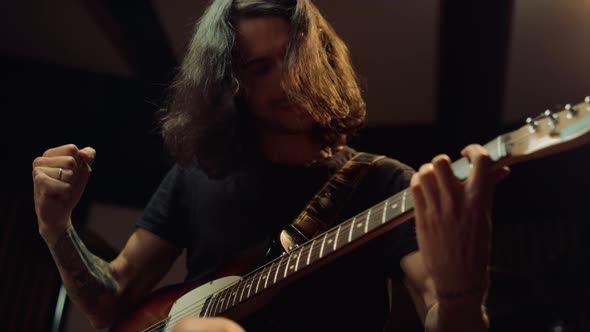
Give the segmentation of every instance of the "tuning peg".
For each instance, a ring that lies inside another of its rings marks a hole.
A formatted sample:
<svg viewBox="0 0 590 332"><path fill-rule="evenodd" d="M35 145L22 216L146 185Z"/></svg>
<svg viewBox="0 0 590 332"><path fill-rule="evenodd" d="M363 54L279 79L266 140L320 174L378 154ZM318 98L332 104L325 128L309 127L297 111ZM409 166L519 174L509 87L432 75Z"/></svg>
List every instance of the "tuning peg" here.
<svg viewBox="0 0 590 332"><path fill-rule="evenodd" d="M538 124L537 118L527 117L526 120L526 124L529 125L529 128L531 132L535 132L538 128L539 126L539 122Z"/></svg>
<svg viewBox="0 0 590 332"><path fill-rule="evenodd" d="M574 107L570 104L566 104L565 108L568 112L567 113L567 118L571 118L570 119L575 116L576 116L579 111L576 107Z"/></svg>
<svg viewBox="0 0 590 332"><path fill-rule="evenodd" d="M559 116L558 114L551 111L552 110L547 109L543 114L548 120L548 123L552 130L556 128L556 124L559 123Z"/></svg>

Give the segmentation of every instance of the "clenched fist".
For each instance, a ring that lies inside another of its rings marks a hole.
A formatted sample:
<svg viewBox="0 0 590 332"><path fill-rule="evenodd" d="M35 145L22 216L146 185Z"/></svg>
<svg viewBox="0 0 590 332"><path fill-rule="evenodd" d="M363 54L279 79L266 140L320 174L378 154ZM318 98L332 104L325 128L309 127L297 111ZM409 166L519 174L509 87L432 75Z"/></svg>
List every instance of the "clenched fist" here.
<svg viewBox="0 0 590 332"><path fill-rule="evenodd" d="M89 147L78 149L74 144L69 144L50 149L44 152L42 156L34 159L32 166L33 170L32 174L34 187L34 203L39 225L39 231L42 237L50 244L54 244L58 237L71 226L71 215L74 208L79 201L88 181L92 164L95 157L96 151Z"/></svg>

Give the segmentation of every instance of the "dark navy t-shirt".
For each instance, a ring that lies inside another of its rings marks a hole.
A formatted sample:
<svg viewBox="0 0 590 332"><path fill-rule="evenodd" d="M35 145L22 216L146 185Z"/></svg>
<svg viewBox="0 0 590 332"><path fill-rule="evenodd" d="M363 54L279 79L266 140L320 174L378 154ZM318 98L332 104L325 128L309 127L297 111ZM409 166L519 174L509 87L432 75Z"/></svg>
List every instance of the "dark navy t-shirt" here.
<svg viewBox="0 0 590 332"><path fill-rule="evenodd" d="M353 148L345 147L328 160L307 167L276 165L263 161L252 163L243 170L221 179L212 179L196 168L183 168L174 164L151 199L137 225L158 235L176 246L187 250L187 281L206 280L238 258L245 252L255 252L262 263L265 249L278 235L284 226L292 222L329 178L357 152ZM381 331L388 312L387 279L401 280L400 259L417 248L414 221L410 219L390 231L295 282L275 296L273 302L253 318L242 322L248 331ZM343 221L381 202L407 187L414 171L408 166L389 157L376 162L345 207L341 217Z"/></svg>

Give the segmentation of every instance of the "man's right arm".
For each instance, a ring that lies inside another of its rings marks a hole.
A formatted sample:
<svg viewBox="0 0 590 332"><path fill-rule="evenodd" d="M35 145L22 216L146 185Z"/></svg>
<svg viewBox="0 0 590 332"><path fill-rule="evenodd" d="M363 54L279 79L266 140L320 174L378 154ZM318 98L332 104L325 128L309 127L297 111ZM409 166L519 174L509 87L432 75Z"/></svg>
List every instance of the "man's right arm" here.
<svg viewBox="0 0 590 332"><path fill-rule="evenodd" d="M71 300L82 309L96 328L103 328L109 319L104 316L112 316L104 313L103 305L112 308L121 288L109 263L90 252L81 240L74 228L70 226L54 243L46 241L61 276L63 284Z"/></svg>
<svg viewBox="0 0 590 332"><path fill-rule="evenodd" d="M149 292L168 270L178 255L180 250L170 243L143 229L138 229L132 234L124 248L115 260L109 263L91 253L79 238L72 225L71 219L72 211L80 199L88 180L96 152L92 148L78 149L73 143L48 150L33 161L33 175L35 210L37 215L39 232L47 244L53 256L65 286L72 301L83 310L95 327L101 328L110 326L118 313L122 312Z"/></svg>
<svg viewBox="0 0 590 332"><path fill-rule="evenodd" d="M89 251L79 237L72 226L53 244L48 242L48 246L55 261L70 299L85 313L95 329L109 327L121 312L125 312L135 303L148 293L169 269L178 254L179 250L164 240L144 229L138 229L132 234L124 248L115 260L109 263Z"/></svg>

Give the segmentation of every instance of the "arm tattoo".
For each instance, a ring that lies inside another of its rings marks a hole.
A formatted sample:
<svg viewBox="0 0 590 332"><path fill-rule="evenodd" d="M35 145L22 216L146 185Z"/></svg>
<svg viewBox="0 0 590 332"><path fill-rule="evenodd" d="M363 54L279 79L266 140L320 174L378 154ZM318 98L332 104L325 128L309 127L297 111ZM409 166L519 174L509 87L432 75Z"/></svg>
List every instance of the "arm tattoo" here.
<svg viewBox="0 0 590 332"><path fill-rule="evenodd" d="M114 272L111 268L108 262L96 256L89 251L79 237L72 227L56 241L55 245L49 246L51 252L58 267L70 277L72 282L63 282L69 294L75 301L92 302L99 296L108 294L115 295L117 291L118 286L114 276Z"/></svg>

